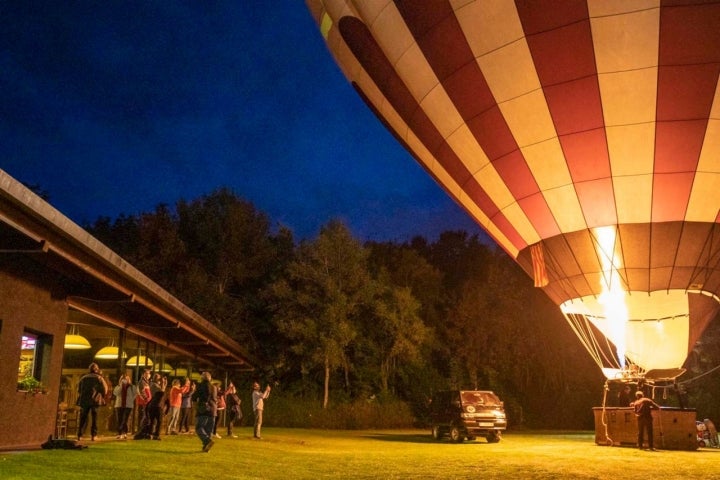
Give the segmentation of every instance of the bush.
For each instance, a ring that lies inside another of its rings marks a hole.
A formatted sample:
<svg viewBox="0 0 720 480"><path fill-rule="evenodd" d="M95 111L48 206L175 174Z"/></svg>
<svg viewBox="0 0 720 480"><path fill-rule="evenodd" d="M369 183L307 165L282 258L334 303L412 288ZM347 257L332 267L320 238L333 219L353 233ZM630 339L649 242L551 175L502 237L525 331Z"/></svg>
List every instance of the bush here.
<svg viewBox="0 0 720 480"><path fill-rule="evenodd" d="M282 427L350 430L359 429L376 429L409 428L413 426L415 420L409 407L406 403L396 399L387 399L357 400L347 403L331 404L327 409L323 409L320 400L313 401L276 396L271 403L267 403L263 420L264 425Z"/></svg>

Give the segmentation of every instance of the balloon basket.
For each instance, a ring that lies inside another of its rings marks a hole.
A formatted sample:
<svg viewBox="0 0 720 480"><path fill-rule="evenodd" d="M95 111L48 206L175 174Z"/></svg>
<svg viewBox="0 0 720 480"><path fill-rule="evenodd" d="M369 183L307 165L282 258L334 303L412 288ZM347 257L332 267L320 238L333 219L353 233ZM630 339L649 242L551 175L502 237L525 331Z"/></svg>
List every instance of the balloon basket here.
<svg viewBox="0 0 720 480"><path fill-rule="evenodd" d="M661 409L653 411L654 443L655 448L671 450L698 450L698 431L696 423L697 414L695 409L683 409L671 407L661 407ZM618 446L637 447L637 438L638 432L637 419L632 407L593 407L595 423L595 441L597 445L606 446Z"/></svg>

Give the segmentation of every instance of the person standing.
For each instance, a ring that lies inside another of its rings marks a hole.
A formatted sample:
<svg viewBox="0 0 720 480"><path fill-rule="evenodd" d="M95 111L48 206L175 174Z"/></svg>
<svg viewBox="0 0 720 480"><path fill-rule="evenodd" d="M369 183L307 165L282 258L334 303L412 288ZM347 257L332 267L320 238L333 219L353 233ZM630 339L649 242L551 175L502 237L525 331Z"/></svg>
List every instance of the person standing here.
<svg viewBox="0 0 720 480"><path fill-rule="evenodd" d="M136 401L138 417L138 430L134 437L135 440L148 439L150 438L150 424L147 410L147 406L152 397L150 386L151 371L146 368L138 382Z"/></svg>
<svg viewBox="0 0 720 480"><path fill-rule="evenodd" d="M267 385L263 393L260 390L260 384L254 381L253 386L252 398L254 418L254 438L261 439L261 429L263 418L264 400L268 398L271 390L270 385Z"/></svg>
<svg viewBox="0 0 720 480"><path fill-rule="evenodd" d="M222 438L217 432L217 428L219 424L221 415L225 410L226 406L225 401L225 395L223 391L218 388L217 397L217 409L214 423L213 432L213 437L218 439Z"/></svg>
<svg viewBox="0 0 720 480"><path fill-rule="evenodd" d="M77 438L80 442L87 426L88 416L91 415L91 441L95 440L98 432L97 423L97 407L104 405L104 399L107 392L107 386L103 378L100 374L99 366L95 363L91 363L89 367L89 373L83 376L78 383L78 397L77 404L81 409Z"/></svg>
<svg viewBox="0 0 720 480"><path fill-rule="evenodd" d="M618 398L617 402L619 407L629 407L632 401L631 394L631 389L629 385L624 385L622 389L618 394L617 398Z"/></svg>
<svg viewBox="0 0 720 480"><path fill-rule="evenodd" d="M635 414L637 418L638 428L638 448L642 449L644 441L644 432L647 431L648 439L649 450L654 451L654 440L653 423L652 410L659 410L661 407L649 398L645 397L642 391L639 390L635 392L636 399L631 405L634 409Z"/></svg>
<svg viewBox="0 0 720 480"><path fill-rule="evenodd" d="M150 433L153 440L160 440L160 430L162 421L165 396L165 390L167 386L167 377L162 376L160 373L154 373L152 382L150 384L150 388L152 396L150 402L146 405L148 420L149 418Z"/></svg>
<svg viewBox="0 0 720 480"><path fill-rule="evenodd" d="M192 395L193 401L197 402L197 406L195 432L202 442L202 451L207 452L212 448L215 443L212 438L212 434L217 408L217 391L215 386L211 383L212 379L210 372L203 372L201 375L201 382L197 387Z"/></svg>
<svg viewBox="0 0 720 480"><path fill-rule="evenodd" d="M136 387L131 382L131 378L126 374L122 374L118 384L114 389L113 393L115 398L115 403L114 407L117 418L118 432L117 439L127 439L128 427L128 422L132 413L133 407L137 393Z"/></svg>
<svg viewBox="0 0 720 480"><path fill-rule="evenodd" d="M192 407L192 395L196 388L195 382L191 382L190 378L186 378L184 387L189 388L186 392L182 394L181 411L179 429L180 433L190 433L189 424Z"/></svg>
<svg viewBox="0 0 720 480"><path fill-rule="evenodd" d="M237 394L236 388L232 382L230 382L225 393L227 421L227 436L231 438L237 438L237 435L233 435L233 427L235 422L242 420L241 400Z"/></svg>
<svg viewBox="0 0 720 480"><path fill-rule="evenodd" d="M168 397L170 418L167 425L166 431L166 435L172 434L177 436L178 432L179 413L181 409L183 394L189 391L189 385L180 386L180 381L176 378L172 383Z"/></svg>

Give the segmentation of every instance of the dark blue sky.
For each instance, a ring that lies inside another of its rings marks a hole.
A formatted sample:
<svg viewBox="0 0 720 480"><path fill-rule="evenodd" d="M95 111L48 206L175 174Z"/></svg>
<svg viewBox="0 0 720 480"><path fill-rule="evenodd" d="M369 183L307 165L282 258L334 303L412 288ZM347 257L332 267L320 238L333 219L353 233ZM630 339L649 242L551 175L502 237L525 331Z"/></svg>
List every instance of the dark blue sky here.
<svg viewBox="0 0 720 480"><path fill-rule="evenodd" d="M463 229L475 234L480 229L402 149L357 96L335 64L305 6L301 0L177 2L41 2L21 1L0 2L0 167L20 181L41 186L54 206L77 223L93 222L97 217L152 211L158 204L194 199L226 186L267 214L274 223L289 226L298 238L314 237L331 218L342 218L360 239L405 241L418 233L432 239L442 230Z"/></svg>

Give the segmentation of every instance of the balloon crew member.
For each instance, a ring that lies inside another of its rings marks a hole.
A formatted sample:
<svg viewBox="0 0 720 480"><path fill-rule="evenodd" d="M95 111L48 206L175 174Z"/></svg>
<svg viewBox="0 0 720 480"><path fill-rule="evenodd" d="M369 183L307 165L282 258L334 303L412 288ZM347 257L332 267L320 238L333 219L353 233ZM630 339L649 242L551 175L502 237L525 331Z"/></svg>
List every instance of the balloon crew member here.
<svg viewBox="0 0 720 480"><path fill-rule="evenodd" d="M650 399L644 396L643 392L638 390L635 394L636 399L631 405L634 409L635 414L637 418L638 428L638 448L642 450L644 441L644 432L647 432L649 449L654 452L654 442L652 410L659 410L660 406Z"/></svg>

